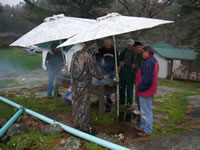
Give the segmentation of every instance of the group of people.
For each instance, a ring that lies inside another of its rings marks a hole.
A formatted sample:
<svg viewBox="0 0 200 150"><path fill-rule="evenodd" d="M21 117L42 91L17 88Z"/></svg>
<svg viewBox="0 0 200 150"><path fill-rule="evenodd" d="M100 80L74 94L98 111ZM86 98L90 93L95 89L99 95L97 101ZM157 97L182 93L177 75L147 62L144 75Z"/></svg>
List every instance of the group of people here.
<svg viewBox="0 0 200 150"><path fill-rule="evenodd" d="M153 119L152 106L152 100L157 91L157 81L159 68L159 64L154 56L154 49L150 46L144 46L141 42L135 41L131 39L127 40L126 44L126 48L121 52L119 56L115 52L110 39L104 39L104 45L102 48L98 49L96 41L91 41L86 43L85 47L80 51L76 52L73 56L71 64L71 72L70 70L72 85L72 101L73 99L72 109L73 121L74 127L85 132L92 133L95 131L90 125L90 106L91 102L90 100L92 84L95 85L111 85L116 82L114 81L115 71L115 57L117 57L118 62L120 71L119 74L120 79L119 84L120 105L124 105L128 107L132 107L134 91L134 84L135 86L135 97L138 108L138 110L133 112L141 115L141 121L140 126L134 126L138 131L138 135L143 136L150 135L152 132ZM112 99L110 94L106 96L107 103L113 103ZM51 85L49 90L48 89L48 94L52 94L51 93ZM49 84L50 85L52 84L50 79ZM49 75L49 79L50 77L53 75Z"/></svg>

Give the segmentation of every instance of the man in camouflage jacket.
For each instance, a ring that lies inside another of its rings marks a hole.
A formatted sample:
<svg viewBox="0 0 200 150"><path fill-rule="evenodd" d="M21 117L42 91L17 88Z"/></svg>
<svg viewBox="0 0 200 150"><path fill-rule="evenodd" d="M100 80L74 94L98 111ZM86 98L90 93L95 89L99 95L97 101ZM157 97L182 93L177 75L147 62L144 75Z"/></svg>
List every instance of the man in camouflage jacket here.
<svg viewBox="0 0 200 150"><path fill-rule="evenodd" d="M90 125L89 126L90 116L90 107L91 103L90 99L91 91L91 84L92 78L93 76L100 80L104 78L108 78L109 77L105 75L105 76L101 75L96 66L95 53L96 55L97 49L98 51L96 42L92 41L91 42L87 42L85 47L80 51L77 52L73 55L71 67L72 90L72 101L73 99L72 109L73 123L74 127L80 130L85 132L92 133L92 129Z"/></svg>

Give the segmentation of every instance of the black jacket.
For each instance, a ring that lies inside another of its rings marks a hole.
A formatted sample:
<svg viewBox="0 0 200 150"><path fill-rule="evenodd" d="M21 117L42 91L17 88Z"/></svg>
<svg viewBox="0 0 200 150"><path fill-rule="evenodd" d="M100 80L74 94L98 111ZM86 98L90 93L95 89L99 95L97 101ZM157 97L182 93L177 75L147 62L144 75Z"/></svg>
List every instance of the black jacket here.
<svg viewBox="0 0 200 150"><path fill-rule="evenodd" d="M56 53L52 53L48 52L46 59L46 66L48 70L51 69L61 69L64 64L63 65L64 60L63 62L63 57L62 52L58 50Z"/></svg>

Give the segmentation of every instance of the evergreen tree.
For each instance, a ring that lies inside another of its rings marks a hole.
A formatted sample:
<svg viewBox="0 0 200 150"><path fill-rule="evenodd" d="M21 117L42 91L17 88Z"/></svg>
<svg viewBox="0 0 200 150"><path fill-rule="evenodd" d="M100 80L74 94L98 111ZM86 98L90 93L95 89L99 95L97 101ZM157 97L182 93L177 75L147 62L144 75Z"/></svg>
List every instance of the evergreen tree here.
<svg viewBox="0 0 200 150"><path fill-rule="evenodd" d="M112 6L110 4L114 1L112 0L35 0L25 0L25 2L24 6L30 15L28 17L30 21L34 21L38 23L38 22L42 22L44 18L50 16L54 14L58 14L62 13L66 15L67 16L72 16L90 18L95 18L99 16L103 15L107 12L102 11L99 15L99 8L108 8Z"/></svg>

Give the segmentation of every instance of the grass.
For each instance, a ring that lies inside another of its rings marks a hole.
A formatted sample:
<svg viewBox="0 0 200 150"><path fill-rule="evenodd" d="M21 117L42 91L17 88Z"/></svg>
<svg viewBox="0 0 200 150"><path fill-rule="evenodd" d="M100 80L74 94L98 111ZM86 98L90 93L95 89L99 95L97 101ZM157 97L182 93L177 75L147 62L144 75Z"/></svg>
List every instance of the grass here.
<svg viewBox="0 0 200 150"><path fill-rule="evenodd" d="M183 131L185 126L190 122L184 118L184 114L187 109L188 103L185 97L188 96L193 95L190 93L183 92L181 93L177 93L171 94L165 102L158 104L156 108L152 111L154 111L154 113L159 113L163 114L164 118L161 119L162 124L154 124L153 128L153 132L152 136L156 136L171 135L178 134L182 131Z"/></svg>
<svg viewBox="0 0 200 150"><path fill-rule="evenodd" d="M93 108L91 110L91 118L92 122L93 122L100 125L109 125L113 123L114 119L114 113L109 112L105 112L104 114L104 118L102 120L98 120L98 112L97 114L98 107L97 109Z"/></svg>
<svg viewBox="0 0 200 150"><path fill-rule="evenodd" d="M3 118L3 119L7 119L7 120L11 118L17 111L18 110L13 107L0 101L0 119Z"/></svg>
<svg viewBox="0 0 200 150"><path fill-rule="evenodd" d="M105 149L101 147L96 144L91 143L87 142L86 143L85 141L83 150L105 150Z"/></svg>
<svg viewBox="0 0 200 150"><path fill-rule="evenodd" d="M63 134L55 135L50 135L46 136L42 135L39 131L35 131L34 129L30 129L28 133L23 133L21 134L16 136L12 136L8 143L7 144L7 148L9 148L9 150L21 150L25 149L36 150L36 149L41 150L47 150L51 149L55 141L55 138L59 138L63 136Z"/></svg>
<svg viewBox="0 0 200 150"><path fill-rule="evenodd" d="M24 106L25 107L33 110L38 112L47 110L50 111L71 111L72 109L71 105L67 105L65 101L63 100L56 100L55 98L53 99L41 98L29 97L31 98L21 97L14 97L13 96L12 101Z"/></svg>
<svg viewBox="0 0 200 150"><path fill-rule="evenodd" d="M29 55L25 53L21 53L23 52L23 49L11 48L13 49L4 49L0 50L0 61L1 67L0 71L3 72L10 72L14 70L33 70L37 68L37 67L41 65L42 61L42 57L39 55L34 55L36 56Z"/></svg>
<svg viewBox="0 0 200 150"><path fill-rule="evenodd" d="M34 70L38 70L39 66L41 66L42 62L42 56L38 54L33 56L34 55L29 55L23 52L24 49L16 48L11 48L9 49L1 49L0 52L0 65L1 63L0 72L0 77L3 77L7 79L1 79L0 82L0 88L4 88L9 87L23 85L28 84L25 82L32 82L30 81L19 81L21 82L16 81L16 77L17 77L29 74L33 75L36 74L37 76L38 72L34 72ZM12 77L10 78L7 77Z"/></svg>
<svg viewBox="0 0 200 150"><path fill-rule="evenodd" d="M67 102L66 101L62 99L62 100L54 98L53 99L43 98L38 98L34 96L35 92L37 92L37 89L29 89L31 90L26 89L22 89L19 91L12 91L5 93L0 93L0 95L18 104L37 112L46 111L56 111L67 112L72 111L72 106L67 104ZM3 118L8 119L12 117L16 111L14 108L0 101L0 118ZM27 92L29 93L25 96L15 96L18 94L25 93Z"/></svg>
<svg viewBox="0 0 200 150"><path fill-rule="evenodd" d="M158 82L159 86L163 86L176 88L181 89L188 91L197 92L199 95L200 93L200 82L184 81L169 80L167 79L159 79Z"/></svg>

